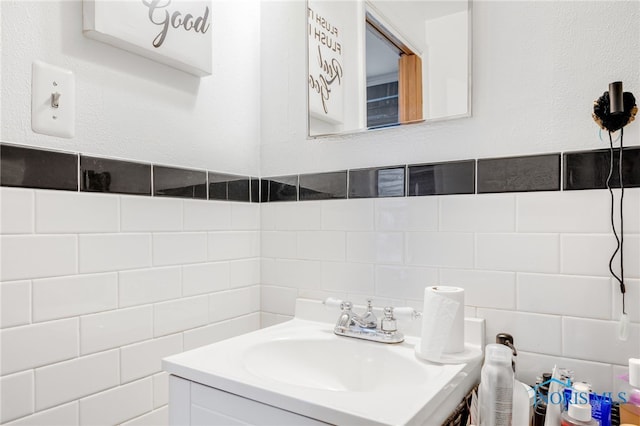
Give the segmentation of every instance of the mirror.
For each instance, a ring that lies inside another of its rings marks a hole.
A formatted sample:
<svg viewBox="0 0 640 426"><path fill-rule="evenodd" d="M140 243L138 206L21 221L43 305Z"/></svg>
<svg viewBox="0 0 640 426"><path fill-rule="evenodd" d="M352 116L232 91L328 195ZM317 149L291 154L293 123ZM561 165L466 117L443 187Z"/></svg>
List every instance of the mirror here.
<svg viewBox="0 0 640 426"><path fill-rule="evenodd" d="M436 120L466 117L470 115L470 0L433 1L429 0L307 0L308 54L308 124L309 136L334 135Z"/></svg>

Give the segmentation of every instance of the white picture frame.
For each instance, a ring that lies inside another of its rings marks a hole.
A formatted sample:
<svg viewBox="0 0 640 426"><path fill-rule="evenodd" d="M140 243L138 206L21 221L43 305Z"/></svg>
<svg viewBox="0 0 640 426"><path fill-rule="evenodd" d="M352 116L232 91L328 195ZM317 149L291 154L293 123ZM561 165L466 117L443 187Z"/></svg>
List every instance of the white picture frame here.
<svg viewBox="0 0 640 426"><path fill-rule="evenodd" d="M83 32L88 37L137 54L186 72L199 76L212 75L212 0L83 0Z"/></svg>

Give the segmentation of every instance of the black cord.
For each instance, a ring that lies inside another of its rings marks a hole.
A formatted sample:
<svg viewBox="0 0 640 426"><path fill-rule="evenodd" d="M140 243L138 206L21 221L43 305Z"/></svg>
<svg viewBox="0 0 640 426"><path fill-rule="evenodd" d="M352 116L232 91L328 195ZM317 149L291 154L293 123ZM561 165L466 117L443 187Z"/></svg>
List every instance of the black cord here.
<svg viewBox="0 0 640 426"><path fill-rule="evenodd" d="M623 204L624 194L623 171L623 129L621 129L620 142L619 161L618 174L621 188L620 207L620 237L618 237L614 217L614 205L615 201L613 191L610 185L610 181L613 174L614 164L614 152L612 136L609 130L610 152L610 168L606 183L606 186L610 193L611 199L611 222L613 233L617 243L617 246L610 259L609 264L609 269L612 275L619 283L622 296L622 313L626 314L625 298L626 288L624 282L623 249L624 238L623 227ZM620 277L613 270L613 262L618 251L620 254Z"/></svg>
<svg viewBox="0 0 640 426"><path fill-rule="evenodd" d="M619 211L620 209L620 277L621 279L620 288L622 295L622 313L626 315L625 298L626 289L624 275L623 253L624 237L623 204L625 189L623 179L623 137L624 131L621 127L620 141L619 162L619 168L618 168L621 193Z"/></svg>

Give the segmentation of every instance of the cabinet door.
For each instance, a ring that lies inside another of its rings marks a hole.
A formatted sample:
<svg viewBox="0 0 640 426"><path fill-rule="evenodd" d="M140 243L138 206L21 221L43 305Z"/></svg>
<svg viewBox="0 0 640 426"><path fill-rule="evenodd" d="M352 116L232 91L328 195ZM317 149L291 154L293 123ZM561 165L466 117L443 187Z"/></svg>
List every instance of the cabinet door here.
<svg viewBox="0 0 640 426"><path fill-rule="evenodd" d="M193 425L221 426L244 425L303 426L310 425L326 425L326 423L226 392L183 379L179 377L171 375L169 385L169 425Z"/></svg>
<svg viewBox="0 0 640 426"><path fill-rule="evenodd" d="M187 425L191 424L190 417L190 388L191 382L176 376L170 374L169 379L169 425Z"/></svg>
<svg viewBox="0 0 640 426"><path fill-rule="evenodd" d="M268 425L281 426L326 425L326 423L268 405L196 383L191 382L191 424L222 425Z"/></svg>

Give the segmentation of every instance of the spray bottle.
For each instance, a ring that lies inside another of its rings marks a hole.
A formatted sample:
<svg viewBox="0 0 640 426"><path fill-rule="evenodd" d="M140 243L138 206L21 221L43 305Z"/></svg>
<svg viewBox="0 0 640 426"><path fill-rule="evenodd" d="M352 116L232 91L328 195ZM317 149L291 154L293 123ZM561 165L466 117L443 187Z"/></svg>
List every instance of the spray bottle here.
<svg viewBox="0 0 640 426"><path fill-rule="evenodd" d="M513 387L514 383L514 374L512 366L512 351L507 347L500 344L488 344L485 349L485 359L481 373L481 379L479 391L479 422L480 426L512 426Z"/></svg>
<svg viewBox="0 0 640 426"><path fill-rule="evenodd" d="M532 415L531 403L529 393L527 389L528 387L516 379L514 379L513 398L512 419L513 425L529 425L531 421ZM516 365L517 351L514 345L514 341L513 336L507 333L500 333L496 335L496 343L504 345L512 351L512 367L515 377L516 369Z"/></svg>

